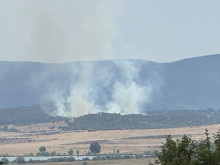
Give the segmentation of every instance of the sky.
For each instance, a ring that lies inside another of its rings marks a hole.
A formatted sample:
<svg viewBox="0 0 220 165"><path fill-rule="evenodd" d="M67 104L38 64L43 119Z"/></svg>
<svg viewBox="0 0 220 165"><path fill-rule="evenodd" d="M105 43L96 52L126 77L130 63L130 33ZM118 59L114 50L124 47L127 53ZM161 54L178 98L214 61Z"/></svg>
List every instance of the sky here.
<svg viewBox="0 0 220 165"><path fill-rule="evenodd" d="M58 63L76 61L123 59L143 59L158 62L169 62L187 58L220 53L220 12L219 8L220 4L220 0L183 0L185 1L176 0L75 0L0 0L0 61L26 61L49 62L54 62Z"/></svg>

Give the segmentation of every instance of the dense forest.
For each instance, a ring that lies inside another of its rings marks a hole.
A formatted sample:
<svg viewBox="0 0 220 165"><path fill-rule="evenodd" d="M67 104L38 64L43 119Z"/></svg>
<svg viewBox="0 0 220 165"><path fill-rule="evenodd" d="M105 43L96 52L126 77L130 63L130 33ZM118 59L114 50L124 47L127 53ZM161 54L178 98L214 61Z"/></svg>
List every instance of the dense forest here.
<svg viewBox="0 0 220 165"><path fill-rule="evenodd" d="M76 118L75 118L73 122L67 122L69 126L61 128L68 130L99 130L122 129L143 129L166 128L190 126L220 123L220 111L216 111L209 109L211 110L193 110L159 111L151 111L144 115L138 114L132 114L126 115L105 113L91 114L86 115Z"/></svg>
<svg viewBox="0 0 220 165"><path fill-rule="evenodd" d="M65 117L51 116L42 109L38 104L34 106L21 107L17 108L5 109L0 110L0 125L13 124L27 124L32 123L53 122L65 120L68 125L67 127L60 127L65 130L94 130L129 129L141 129L168 128L177 127L192 126L210 124L215 124L220 123L220 110L216 111L211 109L207 110L183 110L161 111L147 111L146 114L132 114L124 115L116 113L105 113L89 114L71 119L71 120Z"/></svg>

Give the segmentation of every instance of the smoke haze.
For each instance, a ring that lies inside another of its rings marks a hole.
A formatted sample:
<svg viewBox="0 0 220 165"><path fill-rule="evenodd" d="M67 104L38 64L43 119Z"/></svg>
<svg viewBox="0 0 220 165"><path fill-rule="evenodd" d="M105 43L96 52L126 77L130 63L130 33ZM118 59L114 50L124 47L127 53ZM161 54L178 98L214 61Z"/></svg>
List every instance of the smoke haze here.
<svg viewBox="0 0 220 165"><path fill-rule="evenodd" d="M5 11L12 11L9 22L17 21L18 27L9 27L16 33L16 28L23 29L18 38L24 38L23 48L27 48L23 50L18 50L18 52L23 53L25 59L38 61L58 63L72 61L87 61L105 59L113 59L118 58L116 53L125 54L135 54L123 38L117 36L122 36L117 26L121 16L123 15L122 1L118 0L95 0L91 1L85 0L80 1L76 0L56 1L52 0L38 0L30 1L23 0L12 2L4 1ZM136 66L130 61L114 61L107 67L94 66L92 62L79 63L70 69L73 78L68 89L63 89L62 84L57 84L53 82L48 86L44 96L41 102L53 102L55 105L55 110L48 110L48 107L42 106L46 110L52 115L67 116L78 116L90 113L103 112L110 112L126 114L133 113L139 113L143 104L150 101L153 91L152 83L145 85L138 83L140 68ZM41 77L38 83L43 82L45 78L52 72L56 72L48 69ZM17 49L19 49L19 41L15 41L18 45ZM36 83L33 76L33 84Z"/></svg>
<svg viewBox="0 0 220 165"><path fill-rule="evenodd" d="M120 17L121 9L120 0L104 0L106 1L96 0L91 1L85 0L80 1L76 0L67 0L63 1L51 0L43 1L45 0L35 0L31 1L23 0L17 1L6 1L2 2L4 7L2 12L5 14L10 12L9 18L6 24L13 23L17 26L11 26L8 30L13 34L7 37L11 37L11 41L14 42L15 48L19 54L23 54L23 59L30 61L51 62L62 62L107 59L117 58L114 52L114 46L117 42L117 29L116 24ZM14 35L18 37L16 39L23 39L25 43L14 40ZM19 46L20 47L25 50L20 50ZM14 57L15 61L16 57Z"/></svg>
<svg viewBox="0 0 220 165"><path fill-rule="evenodd" d="M116 61L100 62L101 63L93 62L84 62L76 63L72 68L72 74L71 72L73 78L68 92L62 90L56 86L50 86L50 90L49 94L45 96L44 102L55 102L55 108L50 114L54 116L62 116L75 117L83 115L90 113L105 112L111 113L132 114L136 114L140 113L144 111L144 105L150 102L154 94L154 88L158 88L149 83L147 84L142 84L139 82L140 78L140 70L141 66L136 66L134 61L126 60L114 60ZM150 79L152 80L155 78L151 77ZM47 108L44 109L48 112ZM45 101L46 97L48 101Z"/></svg>

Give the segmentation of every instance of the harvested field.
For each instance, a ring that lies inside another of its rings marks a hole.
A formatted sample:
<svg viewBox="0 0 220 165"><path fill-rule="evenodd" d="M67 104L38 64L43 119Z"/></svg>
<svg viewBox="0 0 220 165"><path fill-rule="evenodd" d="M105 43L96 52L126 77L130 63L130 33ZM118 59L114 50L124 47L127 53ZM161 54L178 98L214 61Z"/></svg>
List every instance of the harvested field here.
<svg viewBox="0 0 220 165"><path fill-rule="evenodd" d="M37 130L34 130L34 126L30 126L32 133L30 134L27 129L24 129L25 126L15 127L22 132L0 132L0 154L21 155L32 153L36 154L40 146L46 146L48 152L55 151L61 153L66 153L71 147L74 151L74 155L78 149L81 154L86 154L89 150L89 146L92 141L97 141L101 144L102 148L101 153L112 153L114 149L119 149L121 153L125 153L129 152L134 153L141 153L145 151L152 151L159 148L167 135L171 135L175 138L179 138L183 135L186 134L193 139L199 139L204 138L204 132L206 128L209 130L210 135L217 132L220 128L220 124L215 125L211 125L190 127L177 128L161 129L153 129L131 130L117 130L95 131L91 132L87 131L71 132L61 132L49 135L44 133L43 134L41 129L48 130L44 122L41 127L38 123Z"/></svg>
<svg viewBox="0 0 220 165"><path fill-rule="evenodd" d="M142 165L147 165L149 161L152 161L152 159L125 159L123 160L113 160L97 161L86 161L87 163L87 165L137 165L135 164ZM83 165L83 161L77 161L75 162L59 162L55 163L57 162L47 163L35 163L34 165ZM27 165L33 165L33 162L32 164L24 164Z"/></svg>

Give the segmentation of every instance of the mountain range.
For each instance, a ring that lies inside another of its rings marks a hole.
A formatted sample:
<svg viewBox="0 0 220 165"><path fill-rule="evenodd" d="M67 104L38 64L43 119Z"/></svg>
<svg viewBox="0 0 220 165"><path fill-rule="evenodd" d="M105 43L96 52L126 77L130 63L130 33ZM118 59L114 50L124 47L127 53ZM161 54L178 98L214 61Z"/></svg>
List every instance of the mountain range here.
<svg viewBox="0 0 220 165"><path fill-rule="evenodd" d="M133 107L137 107L139 112L145 112L155 110L174 110L189 109L193 110L202 109L220 109L220 56L219 54L186 59L168 63L159 63L142 60L119 60L97 61L74 62L68 63L49 63L27 62L12 62L0 61L0 109L34 105L38 104L42 105L49 102L59 102L58 106L65 106L74 102L73 107L78 108L76 103L82 103L84 105L88 103L104 112L116 105L123 110L121 112L126 111L126 105ZM48 110L51 114L54 110Z"/></svg>

